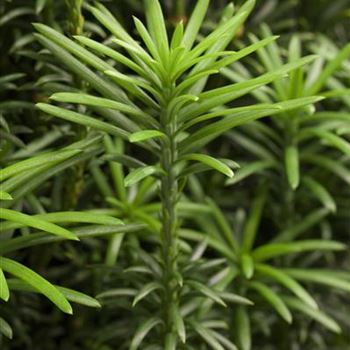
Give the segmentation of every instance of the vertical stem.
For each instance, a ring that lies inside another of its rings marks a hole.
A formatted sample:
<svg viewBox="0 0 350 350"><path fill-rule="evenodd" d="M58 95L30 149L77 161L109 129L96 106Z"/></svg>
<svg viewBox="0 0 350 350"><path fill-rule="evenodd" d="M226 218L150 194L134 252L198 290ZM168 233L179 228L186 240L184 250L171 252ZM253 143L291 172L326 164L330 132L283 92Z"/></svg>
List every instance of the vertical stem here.
<svg viewBox="0 0 350 350"><path fill-rule="evenodd" d="M185 1L183 0L176 0L175 5L175 9L176 17L180 20L184 18L185 16Z"/></svg>
<svg viewBox="0 0 350 350"><path fill-rule="evenodd" d="M74 36L75 35L81 35L83 31L84 22L84 18L81 11L83 3L84 0L66 0L66 3L69 16L68 23L69 31L70 35Z"/></svg>
<svg viewBox="0 0 350 350"><path fill-rule="evenodd" d="M53 4L53 0L47 0L46 6L44 6L43 11L43 22L53 28L57 28L57 24L55 21L55 16Z"/></svg>
<svg viewBox="0 0 350 350"><path fill-rule="evenodd" d="M178 249L177 244L177 233L178 225L176 205L178 198L178 183L175 170L175 163L177 159L177 146L175 138L176 122L172 116L168 114L168 110L164 110L162 124L163 130L168 138L162 143L161 158L161 165L165 173L161 180L162 223L161 238L162 236L162 257L164 266L163 275L163 284L165 289L163 303L163 318L165 326L164 343L165 345L167 337L174 329L173 325L172 308L178 305L178 299L179 289L178 278L177 253Z"/></svg>
<svg viewBox="0 0 350 350"><path fill-rule="evenodd" d="M81 162L72 168L68 170L68 180L65 189L64 203L63 207L66 209L71 210L75 208L77 204L84 185L84 179L85 163ZM82 12L82 7L84 0L66 0L66 6L68 14L68 34L71 36L83 34L84 19ZM78 125L74 127L76 133L75 140L80 140L86 138L86 127ZM85 91L84 81L77 76L74 76L75 85L81 90ZM85 107L81 105L78 105L78 112L85 113Z"/></svg>

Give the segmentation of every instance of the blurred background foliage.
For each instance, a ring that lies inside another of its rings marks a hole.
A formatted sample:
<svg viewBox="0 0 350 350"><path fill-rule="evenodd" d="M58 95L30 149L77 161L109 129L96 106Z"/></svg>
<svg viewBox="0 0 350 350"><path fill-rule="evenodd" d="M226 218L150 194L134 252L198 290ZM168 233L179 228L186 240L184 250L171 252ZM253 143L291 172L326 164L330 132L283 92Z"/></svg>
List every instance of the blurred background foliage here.
<svg viewBox="0 0 350 350"><path fill-rule="evenodd" d="M291 129L290 123L272 119L262 122L254 122L226 134L207 147L215 157L235 159L242 167L231 181L224 182L223 176L210 172L191 178L185 195L189 203L180 217L192 230L231 230L242 235L260 187L268 188L269 195L265 200L256 237L257 245L262 246L278 232L284 232L300 225L298 234L309 239L334 239L350 246L350 153L326 146L333 141L316 134L302 142L299 152L304 152L300 165L304 178L300 179L301 186L295 191L289 186L284 166L284 153ZM103 292L121 285L131 289L135 281L135 273L125 276L120 272L131 266L152 264L141 252L153 250L153 240L146 234L126 237L120 250L120 236L106 239L89 238L78 244L67 242L36 246L14 252L17 260L27 264L55 283L95 296L100 294L104 307L98 310L78 306L73 317L62 314L42 298L30 293L16 293L7 304L0 303L1 315L10 322L16 335L12 341L0 337L0 348L6 350L27 349L46 350L69 349L100 350L123 349L125 339L134 329L139 313L131 311L125 300L106 296ZM90 1L57 0L1 0L0 5L0 97L0 167L45 151L60 149L85 138L84 130L48 116L33 107L36 102L46 102L52 93L61 91L89 90L89 84L72 74L35 40L32 23L43 23L71 37L81 33L108 44L109 34L98 25L86 9ZM278 35L278 54L281 61L288 61L290 55L317 53L321 57L305 68L303 74L315 83L327 62L331 62L350 38L350 0L258 0L254 10L231 44L233 50L251 42L254 37L264 38L267 29ZM141 152L121 143L105 140L103 145L96 146L94 159L81 157L64 164L14 203L14 208L32 214L50 211L91 209L132 221L135 214L115 203L110 196L118 196L115 174L121 171L102 156L114 150L124 150L126 154ZM338 334L326 331L323 326L297 312L292 327L284 322L250 290L235 290L257 302L251 312L253 349L276 350L350 349L350 290L338 292L307 282L307 288L324 310L341 325L344 333ZM350 96L348 92L332 96L319 103L317 113L303 110L298 113L310 117L298 130L316 125L323 130L334 131L349 141ZM276 265L284 267L341 269L345 280L349 281L350 248L340 253L314 251L296 256L277 258ZM222 80L241 81L270 70L269 62L275 64L272 52L261 53L246 58L209 80L210 86L218 86ZM135 33L131 15L144 19L142 0L101 1L130 32ZM196 2L187 0L162 0L170 30L180 20L186 21ZM316 92L342 90L350 87L350 61L345 56L340 68ZM280 101L278 86L260 89L245 97L245 103ZM139 221L152 222L152 204L158 204L150 183L140 205ZM215 27L228 1L214 0L205 21L203 34ZM195 233L184 232L185 250L203 249L203 261L221 258L213 247L196 247ZM195 271L204 281L220 270L214 265L213 271ZM232 329L235 325L232 309L222 310L223 318L230 320ZM334 112L337 123L331 125L326 114ZM147 282L147 277L137 282L138 288ZM282 86L288 94L292 87ZM234 2L238 8L244 0ZM208 204L207 197L217 204ZM196 350L207 349L199 344Z"/></svg>

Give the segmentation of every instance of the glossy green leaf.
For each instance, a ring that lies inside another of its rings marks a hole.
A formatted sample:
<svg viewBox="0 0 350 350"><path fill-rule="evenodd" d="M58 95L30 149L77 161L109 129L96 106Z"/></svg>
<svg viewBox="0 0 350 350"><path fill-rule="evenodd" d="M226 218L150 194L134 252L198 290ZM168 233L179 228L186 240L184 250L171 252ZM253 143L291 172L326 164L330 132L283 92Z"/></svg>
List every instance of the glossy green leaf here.
<svg viewBox="0 0 350 350"><path fill-rule="evenodd" d="M327 240L303 240L287 243L273 243L264 245L258 248L253 251L253 256L256 261L264 261L278 256L292 254L302 253L302 252L319 250L320 251L340 251L346 249L346 245L339 242Z"/></svg>
<svg viewBox="0 0 350 350"><path fill-rule="evenodd" d="M0 200L7 200L5 201L13 200L13 198L9 193L2 191L0 191Z"/></svg>
<svg viewBox="0 0 350 350"><path fill-rule="evenodd" d="M201 337L210 347L211 349L216 350L225 350L225 349L216 338L215 338L210 330L204 327L198 323L193 323L193 326L195 330Z"/></svg>
<svg viewBox="0 0 350 350"><path fill-rule="evenodd" d="M119 219L111 216L105 215L86 212L81 212L77 211L73 212L61 212L41 214L30 216L34 219L42 220L42 221L54 223L86 223L106 225L124 225L124 223ZM3 230L6 230L18 228L25 226L26 225L22 223L4 223L2 227Z"/></svg>
<svg viewBox="0 0 350 350"><path fill-rule="evenodd" d="M202 283L195 281L187 281L187 284L192 288L197 291L204 296L205 296L219 304L226 307L227 306L218 293L214 290L208 287Z"/></svg>
<svg viewBox="0 0 350 350"><path fill-rule="evenodd" d="M119 288L115 289L111 289L98 294L96 297L96 298L100 299L113 298L121 296L127 296L134 297L137 293L138 292L136 289L126 288Z"/></svg>
<svg viewBox="0 0 350 350"><path fill-rule="evenodd" d="M331 318L319 310L312 308L305 304L301 302L297 299L292 297L283 296L283 299L287 306L300 312L304 314L318 322L323 325L330 330L336 333L341 333L341 329L339 325Z"/></svg>
<svg viewBox="0 0 350 350"><path fill-rule="evenodd" d="M61 227L49 222L36 218L37 217L27 215L10 209L0 208L0 218L6 220L12 221L20 224L38 229L67 239L74 240L79 240L74 234L67 230Z"/></svg>
<svg viewBox="0 0 350 350"><path fill-rule="evenodd" d="M105 98L90 95L81 93L66 93L56 93L51 96L50 95L50 99L55 101L62 102L78 104L83 104L83 105L99 107L104 108L108 108L120 111L124 113L141 117L147 119L151 118L147 114L135 107L130 105Z"/></svg>
<svg viewBox="0 0 350 350"><path fill-rule="evenodd" d="M210 329L210 332L214 338L220 342L223 346L229 350L238 350L237 346L233 343L224 335L213 329Z"/></svg>
<svg viewBox="0 0 350 350"><path fill-rule="evenodd" d="M331 195L328 191L327 188L313 178L311 177L303 177L303 182L317 199L324 205L324 207L332 212L336 212L337 206L335 201Z"/></svg>
<svg viewBox="0 0 350 350"><path fill-rule="evenodd" d="M164 19L162 10L160 4L158 0L150 0L145 2L146 14L147 23L149 31L152 37L156 43L163 56L167 53L168 49L168 38Z"/></svg>
<svg viewBox="0 0 350 350"><path fill-rule="evenodd" d="M313 153L308 155L303 155L303 159L307 162L325 169L334 174L345 182L350 185L350 170L345 166L341 163L335 160L323 155Z"/></svg>
<svg viewBox="0 0 350 350"><path fill-rule="evenodd" d="M102 157L103 160L112 161L120 164L130 168L137 168L145 166L146 164L139 160L133 157L127 155L114 153L110 153Z"/></svg>
<svg viewBox="0 0 350 350"><path fill-rule="evenodd" d="M84 45L90 48L95 50L102 55L105 55L122 64L140 74L143 75L145 74L141 67L131 60L123 55L107 46L100 43L96 41L86 37L78 35L79 36L74 36L75 39Z"/></svg>
<svg viewBox="0 0 350 350"><path fill-rule="evenodd" d="M124 170L121 165L114 162L109 162L109 166L115 190L118 196L121 201L127 201L127 192L124 185ZM105 135L103 140L107 153L114 153L112 152L124 153L124 144L121 139L117 138L113 141L113 138L108 135Z"/></svg>
<svg viewBox="0 0 350 350"><path fill-rule="evenodd" d="M114 225L90 225L72 229L72 231L79 239L95 237L108 238L112 235L117 233L121 233L136 232L145 229L145 224L140 224ZM48 243L59 242L66 239L60 236L48 235L45 233L30 233L32 234L13 238L13 239L4 241L0 246L0 254L3 254L15 251L19 249L35 246Z"/></svg>
<svg viewBox="0 0 350 350"><path fill-rule="evenodd" d="M238 113L234 118L230 117L226 117L221 120L204 127L197 131L187 138L180 142L180 149L183 153L193 149L199 149L221 134L237 126L265 117L269 115L273 115L304 106L320 100L320 97L314 97L310 98L303 98L281 102L272 106L274 108L267 108L266 110L258 111L250 111Z"/></svg>
<svg viewBox="0 0 350 350"><path fill-rule="evenodd" d="M81 62L66 51L62 49L59 45L49 40L43 36L38 34L34 34L38 41L52 52L63 64L67 66L70 71L76 74L80 77L86 81L95 89L108 98L123 102L126 100L124 94L121 94L121 89L116 89L115 85L111 83L88 68L85 64ZM126 124L130 125L130 123L126 123L126 121L122 119L123 125Z"/></svg>
<svg viewBox="0 0 350 350"><path fill-rule="evenodd" d="M240 9L238 13L234 16L228 16L222 20L218 26L198 44L192 49L192 56L197 57L207 50L212 53L215 50L221 50L228 45L230 41L237 32L240 27L249 14L255 4L255 0L248 0Z"/></svg>
<svg viewBox="0 0 350 350"><path fill-rule="evenodd" d="M255 265L254 267L254 262L251 256L247 254L243 254L241 257L241 261L242 269L244 275L247 279L251 279L254 273Z"/></svg>
<svg viewBox="0 0 350 350"><path fill-rule="evenodd" d="M258 194L252 203L252 207L248 218L244 228L243 237L242 248L244 252L248 252L252 249L260 223L263 210L266 200L267 193L265 188L260 189Z"/></svg>
<svg viewBox="0 0 350 350"><path fill-rule="evenodd" d="M195 7L186 26L186 27L183 38L181 44L188 49L191 49L192 46L197 37L197 35L204 19L205 15L206 15L209 3L209 0L198 0Z"/></svg>
<svg viewBox="0 0 350 350"><path fill-rule="evenodd" d="M44 295L50 300L61 310L66 313L71 314L73 313L72 309L69 303L62 293L59 290L46 280L36 273L23 265L10 259L4 257L0 257L0 268L7 272L24 281Z"/></svg>
<svg viewBox="0 0 350 350"><path fill-rule="evenodd" d="M246 298L236 294L227 292L221 292L220 295L222 299L226 302L230 302L235 304L239 304L249 306L254 305L254 302L249 299Z"/></svg>
<svg viewBox="0 0 350 350"><path fill-rule="evenodd" d="M223 58L213 65L215 68L220 69L220 73L227 78L232 81L237 81L236 76L237 78L236 72L234 72L229 68L227 66L254 52L267 45L272 42L278 38L278 36L272 36L256 42L235 52L228 56Z"/></svg>
<svg viewBox="0 0 350 350"><path fill-rule="evenodd" d="M292 225L276 235L276 237L271 241L276 242L283 242L295 240L298 237L314 226L320 223L329 213L328 209L320 208L322 209L317 209L309 214L303 217L303 221L293 223Z"/></svg>
<svg viewBox="0 0 350 350"><path fill-rule="evenodd" d="M133 170L127 175L124 181L124 185L127 187L131 186L137 183L143 179L149 176L159 173L159 169L155 166L144 166L146 167L141 167Z"/></svg>
<svg viewBox="0 0 350 350"><path fill-rule="evenodd" d="M223 236L228 244L229 244L230 248L232 247L232 253L229 255L235 255L238 251L238 245L233 234L230 224L224 214L220 209L218 205L217 205L213 199L207 198L206 200L209 205L210 208L219 228L220 228L220 232Z"/></svg>
<svg viewBox="0 0 350 350"><path fill-rule="evenodd" d="M0 299L3 299L4 301L8 301L10 297L10 295L8 285L2 269L0 267Z"/></svg>
<svg viewBox="0 0 350 350"><path fill-rule="evenodd" d="M259 282L250 282L250 287L256 290L276 311L287 323L291 323L292 321L292 315L282 299L278 296L279 295L266 285Z"/></svg>
<svg viewBox="0 0 350 350"><path fill-rule="evenodd" d="M152 56L155 58L159 59L159 53L155 44L155 43L150 34L142 22L137 18L133 16L133 21L134 19L135 26L138 32Z"/></svg>
<svg viewBox="0 0 350 350"><path fill-rule="evenodd" d="M257 78L251 79L250 80L207 91L208 92L201 93L199 97L201 102L196 105L187 108L182 117L182 120L190 119L203 113L214 107L227 103L259 87L269 83L283 76L289 72L314 60L316 56L308 56L292 63L287 64L280 68L272 72L262 75Z"/></svg>
<svg viewBox="0 0 350 350"><path fill-rule="evenodd" d="M315 82L311 86L308 91L309 94L314 94L318 92L327 81L329 78L340 66L350 55L350 44L345 45L343 49L339 51L337 55L333 58L330 61L322 71Z"/></svg>
<svg viewBox="0 0 350 350"><path fill-rule="evenodd" d="M184 51L183 47L180 46L183 39L184 33L184 25L182 20L176 24L171 40L170 47L170 48L173 52L172 53L174 58L175 49L176 50L178 50L180 52L184 52Z"/></svg>
<svg viewBox="0 0 350 350"><path fill-rule="evenodd" d="M345 140L345 139L330 132L323 130L315 128L309 130L305 130L305 133L310 133L315 135L319 137L323 140L328 144L338 149L345 154L345 155L350 156L350 143Z"/></svg>
<svg viewBox="0 0 350 350"><path fill-rule="evenodd" d="M179 161L185 160L196 161L203 163L208 166L220 172L229 177L233 177L233 171L224 163L217 159L207 155L203 154L191 153L192 154L187 154L179 158Z"/></svg>
<svg viewBox="0 0 350 350"><path fill-rule="evenodd" d="M128 133L125 131L115 126L92 117L79 113L55 106L43 103L38 103L37 107L44 112L52 115L59 118L88 127L101 131L105 132L109 134L119 136L125 139L128 137Z"/></svg>
<svg viewBox="0 0 350 350"><path fill-rule="evenodd" d="M293 145L290 145L286 147L285 152L285 165L287 177L289 183L292 189L294 190L299 186L300 178L299 161L298 150L297 146Z"/></svg>
<svg viewBox="0 0 350 350"><path fill-rule="evenodd" d="M292 278L291 278L285 273L279 269L263 264L257 264L256 269L259 272L275 280L288 289L294 294L302 301L307 304L311 307L317 309L318 305L314 299L301 285Z"/></svg>
<svg viewBox="0 0 350 350"><path fill-rule="evenodd" d="M179 308L174 305L172 309L172 315L174 323L175 328L178 335L182 343L185 344L186 342L186 331L185 322L181 314Z"/></svg>
<svg viewBox="0 0 350 350"><path fill-rule="evenodd" d="M240 306L238 306L235 313L235 326L234 333L235 331L236 342L239 347L239 349L246 350L251 350L252 344L250 321L248 311L246 307Z"/></svg>
<svg viewBox="0 0 350 350"><path fill-rule="evenodd" d="M67 288L54 285L55 288L62 293L63 296L69 301L77 303L86 306L96 308L100 308L101 306L99 302L95 299L87 295L77 291ZM26 282L19 279L8 279L8 283L10 290L16 291L41 292L34 288Z"/></svg>
<svg viewBox="0 0 350 350"><path fill-rule="evenodd" d="M240 107L230 108L225 108L212 112L208 113L192 119L185 124L182 129L185 130L195 125L204 121L209 120L214 118L230 116L232 118L238 118L242 113L250 111L255 112L262 111L270 109L274 109L278 110L282 108L278 105L268 104L256 104L258 105Z"/></svg>
<svg viewBox="0 0 350 350"><path fill-rule="evenodd" d="M340 271L333 270L335 271L319 269L314 269L288 268L283 270L284 272L294 278L301 281L319 284L346 291L346 292L350 293L350 281L343 278L337 274Z"/></svg>
<svg viewBox="0 0 350 350"><path fill-rule="evenodd" d="M163 132L156 130L141 130L143 131L136 132L129 135L129 141L133 143L135 143L145 141L150 139L162 137L166 137L166 136Z"/></svg>
<svg viewBox="0 0 350 350"><path fill-rule="evenodd" d="M45 163L53 163L63 161L72 157L82 152L82 150L76 149L72 149L70 150L64 150L49 152L36 156L30 158L25 160L19 161L0 170L0 181L4 181L8 178L30 169L34 169L39 166Z"/></svg>
<svg viewBox="0 0 350 350"><path fill-rule="evenodd" d="M135 297L132 304L133 308L137 303L146 297L150 294L159 289L162 289L162 285L158 282L151 282L142 287Z"/></svg>
<svg viewBox="0 0 350 350"><path fill-rule="evenodd" d="M34 34L37 39L45 46L69 68L83 79L88 81L101 92L103 91L108 97L116 99L118 101L125 102L129 100L125 93L117 86L111 84L90 70L87 66L88 65L102 72L106 70L113 69L113 67L103 60L75 42L57 31L41 23L35 23L34 26L40 34ZM75 55L79 60L74 57Z"/></svg>
<svg viewBox="0 0 350 350"><path fill-rule="evenodd" d="M7 321L1 317L0 318L0 333L4 335L6 337L10 339L14 338L13 337L13 332L11 327Z"/></svg>
<svg viewBox="0 0 350 350"><path fill-rule="evenodd" d="M233 178L227 180L225 184L228 186L233 185L252 175L256 174L255 173L259 174L265 170L273 167L273 166L277 163L272 160L260 160L262 161L250 162L252 163L242 165L240 169L238 169Z"/></svg>
<svg viewBox="0 0 350 350"><path fill-rule="evenodd" d="M162 323L162 322L159 318L155 317L153 317L141 323L139 327L137 329L132 339L130 347L130 350L135 350L139 349L140 345L141 345L143 340L153 328Z"/></svg>

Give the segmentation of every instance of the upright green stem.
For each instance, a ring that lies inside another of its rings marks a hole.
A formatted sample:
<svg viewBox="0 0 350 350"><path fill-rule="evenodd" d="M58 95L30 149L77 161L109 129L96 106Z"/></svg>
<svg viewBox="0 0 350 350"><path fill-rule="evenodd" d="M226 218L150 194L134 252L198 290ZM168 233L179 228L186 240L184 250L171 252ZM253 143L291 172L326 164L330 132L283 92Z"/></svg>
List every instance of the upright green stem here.
<svg viewBox="0 0 350 350"><path fill-rule="evenodd" d="M68 24L70 35L74 36L75 35L81 35L83 31L84 22L84 18L82 14L82 9L83 1L85 0L66 0L67 9L69 15Z"/></svg>
<svg viewBox="0 0 350 350"><path fill-rule="evenodd" d="M71 210L75 208L80 197L84 183L85 162L81 162L68 171L68 180L65 189L64 203L63 208ZM84 0L66 0L66 6L68 14L67 26L69 36L79 35L83 34L84 18L82 14L82 7ZM81 140L85 138L86 134L86 127L77 125L75 128L76 135L75 140ZM84 81L77 76L74 76L75 83L83 92L85 89ZM81 113L85 113L85 107L80 105L79 104L78 109Z"/></svg>
<svg viewBox="0 0 350 350"><path fill-rule="evenodd" d="M162 257L164 266L163 275L164 294L163 305L163 318L165 326L164 345L168 336L174 329L173 325L172 308L178 305L178 296L179 292L177 257L177 233L178 225L176 205L178 200L178 183L175 170L175 163L177 159L177 144L175 139L176 125L176 120L165 107L162 116L162 126L163 132L167 135L167 139L162 143L161 157L160 161L165 174L161 180L162 223Z"/></svg>
<svg viewBox="0 0 350 350"><path fill-rule="evenodd" d="M175 9L176 17L179 19L183 19L185 16L185 1L183 0L176 0L175 5Z"/></svg>

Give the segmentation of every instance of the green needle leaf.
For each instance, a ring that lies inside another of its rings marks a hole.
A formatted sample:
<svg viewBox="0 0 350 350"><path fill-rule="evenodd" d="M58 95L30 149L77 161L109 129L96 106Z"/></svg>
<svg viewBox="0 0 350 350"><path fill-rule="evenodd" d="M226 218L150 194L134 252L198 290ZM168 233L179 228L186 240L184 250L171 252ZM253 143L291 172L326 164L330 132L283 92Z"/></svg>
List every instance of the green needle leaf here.
<svg viewBox="0 0 350 350"><path fill-rule="evenodd" d="M331 132L316 128L308 129L306 129L302 132L307 135L308 134L315 135L323 140L328 144L338 149L345 154L345 155L350 156L350 143L348 142L343 138L332 133Z"/></svg>
<svg viewBox="0 0 350 350"><path fill-rule="evenodd" d="M59 236L72 240L79 240L74 234L67 230L63 228L52 223L50 223L32 216L27 215L10 209L0 208L0 218L6 220L12 221L23 225L31 227Z"/></svg>
<svg viewBox="0 0 350 350"><path fill-rule="evenodd" d="M209 0L198 0L186 27L183 38L181 44L186 48L190 50L196 38L203 21L207 12L207 11L209 4Z"/></svg>
<svg viewBox="0 0 350 350"><path fill-rule="evenodd" d="M141 323L137 330L136 331L134 336L131 342L130 349L131 350L137 350L141 344L143 340L152 329L158 325L162 323L162 322L159 318L155 317L153 317Z"/></svg>
<svg viewBox="0 0 350 350"><path fill-rule="evenodd" d="M117 136L121 137L125 139L128 137L128 133L125 131L111 124L107 123L86 115L55 106L43 103L38 103L36 106L41 110L56 117L78 124L111 134Z"/></svg>
<svg viewBox="0 0 350 350"><path fill-rule="evenodd" d="M186 342L186 332L185 323L183 318L180 313L179 308L174 305L173 304L172 311L172 315L174 322L175 328L177 332L182 343L185 344Z"/></svg>
<svg viewBox="0 0 350 350"><path fill-rule="evenodd" d="M200 162L218 171L231 178L234 174L232 170L224 163L210 156L202 154L193 153L191 154L187 154L179 158L179 161L188 160L192 160Z"/></svg>
<svg viewBox="0 0 350 350"><path fill-rule="evenodd" d="M305 304L301 302L297 299L292 297L283 296L283 299L286 304L291 308L296 310L308 316L323 325L330 330L338 334L341 333L341 329L339 325L331 318L319 310L312 308Z"/></svg>
<svg viewBox="0 0 350 350"><path fill-rule="evenodd" d="M125 225L120 219L107 215L97 214L86 212L81 212L77 211L75 212L63 212L40 214L32 216L32 218L42 220L46 222L56 223L86 223L106 225ZM13 229L19 228L25 226L24 224L13 222L3 223L1 227L3 231Z"/></svg>
<svg viewBox="0 0 350 350"><path fill-rule="evenodd" d="M242 165L240 169L237 170L234 177L230 179L227 179L226 184L225 182L226 186L228 186L233 185L252 175L261 173L262 172L267 169L271 168L277 165L276 161L270 160L260 160L262 161L257 161Z"/></svg>
<svg viewBox="0 0 350 350"><path fill-rule="evenodd" d="M166 136L163 132L156 130L143 130L131 134L130 136L129 134L129 141L133 143L141 142L146 140L161 137L166 137Z"/></svg>
<svg viewBox="0 0 350 350"><path fill-rule="evenodd" d="M3 272L1 268L0 269L0 299L2 299L7 302L9 299L10 295L8 285L5 277Z"/></svg>
<svg viewBox="0 0 350 350"><path fill-rule="evenodd" d="M160 51L162 57L164 57L168 50L168 38L164 19L162 10L160 4L158 0L149 0L145 2L146 10L146 18L149 31L152 37L156 43L159 51Z"/></svg>
<svg viewBox="0 0 350 350"><path fill-rule="evenodd" d="M127 187L131 186L137 183L143 179L151 175L153 175L159 173L160 171L159 167L153 166L144 166L146 167L141 167L133 170L128 174L124 180L124 185Z"/></svg>
<svg viewBox="0 0 350 350"><path fill-rule="evenodd" d="M257 264L256 269L259 272L275 280L287 288L304 302L313 308L318 309L318 305L314 299L301 285L292 278L287 275L287 274L280 270L264 264Z"/></svg>
<svg viewBox="0 0 350 350"><path fill-rule="evenodd" d="M315 94L320 90L327 81L329 77L333 74L350 55L350 44L348 44L341 50L340 50L338 54L333 58L330 61L322 71L319 75L317 79L314 84L310 87L308 92L310 95Z"/></svg>
<svg viewBox="0 0 350 350"><path fill-rule="evenodd" d="M250 286L251 287L257 291L266 301L272 305L272 306L277 312L287 323L291 323L292 321L292 315L283 300L270 288L263 284L259 282L252 282L251 281Z"/></svg>
<svg viewBox="0 0 350 350"><path fill-rule="evenodd" d="M49 282L33 271L25 266L13 260L4 257L0 257L0 268L9 273L24 281L44 295L50 300L61 310L66 313L71 314L73 313L71 306L67 300L61 292Z"/></svg>
<svg viewBox="0 0 350 350"><path fill-rule="evenodd" d="M248 279L251 279L254 273L254 262L251 256L247 254L243 254L241 258L241 263L244 276Z"/></svg>
<svg viewBox="0 0 350 350"><path fill-rule="evenodd" d="M283 272L298 280L308 282L320 284L346 291L346 292L350 293L350 281L345 279L341 274L341 272L335 270L317 269L312 269L288 268L283 270Z"/></svg>
<svg viewBox="0 0 350 350"><path fill-rule="evenodd" d="M291 145L290 145L286 147L285 152L285 163L287 178L290 185L293 190L294 190L298 187L300 179L299 170L299 161L298 150L297 146Z"/></svg>
<svg viewBox="0 0 350 350"><path fill-rule="evenodd" d="M207 328L196 322L192 322L193 326L196 331L210 347L211 349L216 350L225 350L225 349L215 337L211 331Z"/></svg>
<svg viewBox="0 0 350 350"><path fill-rule="evenodd" d="M0 333L1 333L6 337L10 339L12 339L13 335L13 332L11 327L6 320L4 320L1 316L0 318Z"/></svg>
<svg viewBox="0 0 350 350"><path fill-rule="evenodd" d="M108 108L113 109L132 115L143 116L144 118L145 114L142 111L135 107L119 102L109 99L90 95L81 93L56 93L49 97L52 100L60 102L79 104L104 108Z"/></svg>
<svg viewBox="0 0 350 350"><path fill-rule="evenodd" d="M195 281L187 281L187 284L191 286L191 287L210 299L211 299L217 303L225 307L227 306L225 302L223 301L218 292L215 291L203 284L199 282Z"/></svg>
<svg viewBox="0 0 350 350"><path fill-rule="evenodd" d="M252 344L251 334L250 321L248 313L246 307L240 306L238 306L235 313L235 322L237 329L235 330L236 342L238 346L239 344L239 349L246 350L251 350L251 342Z"/></svg>
<svg viewBox="0 0 350 350"><path fill-rule="evenodd" d="M13 198L9 193L2 191L0 191L0 200L4 200L8 201L9 200L13 200Z"/></svg>
<svg viewBox="0 0 350 350"><path fill-rule="evenodd" d="M67 288L54 285L54 287L58 290L70 301L83 305L90 307L97 308L101 307L100 303L95 299L85 294ZM8 279L8 283L10 290L15 291L19 291L34 292L39 293L40 291L34 288L26 282L18 279Z"/></svg>
<svg viewBox="0 0 350 350"><path fill-rule="evenodd" d="M137 305L136 304L148 295L155 291L159 289L162 289L162 285L158 282L151 282L147 284L142 288L140 290L135 297L132 304L133 307Z"/></svg>
<svg viewBox="0 0 350 350"><path fill-rule="evenodd" d="M249 252L252 248L254 244L257 232L258 232L260 222L267 195L267 189L265 185L262 189L259 189L259 192L254 201L252 205L251 211L248 218L244 228L242 247L244 252Z"/></svg>
<svg viewBox="0 0 350 350"><path fill-rule="evenodd" d="M325 186L324 186L319 182L312 178L308 176L304 176L306 177L303 177L303 182L309 189L318 200L323 204L325 208L334 213L337 210L337 206L335 201Z"/></svg>
<svg viewBox="0 0 350 350"><path fill-rule="evenodd" d="M65 150L50 152L36 156L30 158L22 161L19 161L0 170L0 181L4 181L8 178L30 169L33 169L43 164L60 162L72 157L78 154L83 152L79 149L72 149L70 150Z"/></svg>
<svg viewBox="0 0 350 350"><path fill-rule="evenodd" d="M322 251L340 251L346 249L346 245L335 241L327 240L305 240L301 241L297 241L288 243L273 243L264 245L254 250L253 254L254 260L259 261L264 261L278 256L292 254L300 253L308 251L313 251L317 250Z"/></svg>

